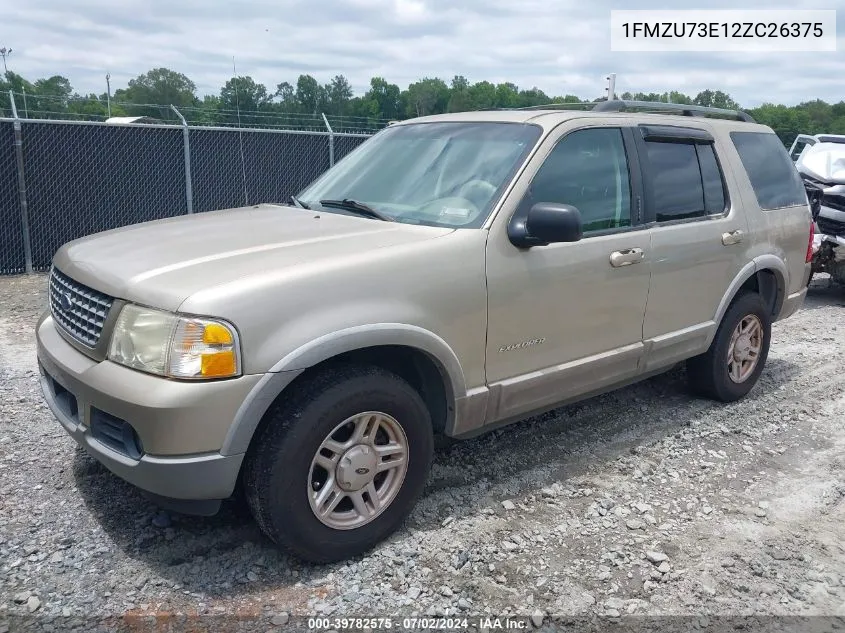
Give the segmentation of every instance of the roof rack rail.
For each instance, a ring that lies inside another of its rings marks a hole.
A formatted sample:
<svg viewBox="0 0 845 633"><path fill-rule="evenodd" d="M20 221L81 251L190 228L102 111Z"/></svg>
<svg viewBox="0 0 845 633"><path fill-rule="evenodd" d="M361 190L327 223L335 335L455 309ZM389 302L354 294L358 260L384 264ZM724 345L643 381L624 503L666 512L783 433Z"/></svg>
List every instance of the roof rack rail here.
<svg viewBox="0 0 845 633"><path fill-rule="evenodd" d="M596 102L592 110L599 112L618 112L631 109L643 109L655 111L673 112L686 116L720 116L751 123L755 123L754 119L747 113L743 111L694 105L657 102L622 100Z"/></svg>
<svg viewBox="0 0 845 633"><path fill-rule="evenodd" d="M515 108L515 110L538 110L561 109L567 109L577 107L595 106L595 102L554 102L552 103L544 104Z"/></svg>

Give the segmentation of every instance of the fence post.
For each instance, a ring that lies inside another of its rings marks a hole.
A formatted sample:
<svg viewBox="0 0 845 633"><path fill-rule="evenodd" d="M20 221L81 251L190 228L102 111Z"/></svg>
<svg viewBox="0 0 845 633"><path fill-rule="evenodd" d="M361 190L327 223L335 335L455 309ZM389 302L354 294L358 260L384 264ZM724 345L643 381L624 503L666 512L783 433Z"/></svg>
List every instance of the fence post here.
<svg viewBox="0 0 845 633"><path fill-rule="evenodd" d="M21 218L21 222L25 262L25 269L26 273L33 273L33 268L27 198L25 185L23 151L22 132L22 125L18 115L12 89L9 94L13 118L14 136L14 142L16 158Z"/></svg>
<svg viewBox="0 0 845 633"><path fill-rule="evenodd" d="M325 113L321 113L324 122L329 134L329 159L330 167L334 165L334 133L326 117Z"/></svg>
<svg viewBox="0 0 845 633"><path fill-rule="evenodd" d="M184 162L185 164L185 181L187 211L188 215L193 213L193 197L192 186L191 163L190 141L189 136L189 128L185 119L172 103L171 108L176 114L181 121L183 132Z"/></svg>

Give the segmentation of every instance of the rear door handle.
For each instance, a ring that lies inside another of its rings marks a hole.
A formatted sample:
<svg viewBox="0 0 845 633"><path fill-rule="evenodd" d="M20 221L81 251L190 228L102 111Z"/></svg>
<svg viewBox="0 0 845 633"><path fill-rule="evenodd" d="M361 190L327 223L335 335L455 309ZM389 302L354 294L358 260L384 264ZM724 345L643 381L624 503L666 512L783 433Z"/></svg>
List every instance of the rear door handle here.
<svg viewBox="0 0 845 633"><path fill-rule="evenodd" d="M619 251L614 251L610 256L610 262L613 267L619 267L626 266L638 263L644 260L645 255L643 249L639 248L632 248Z"/></svg>
<svg viewBox="0 0 845 633"><path fill-rule="evenodd" d="M731 245L736 244L741 242L743 238L743 234L741 230L734 230L734 231L723 233L721 238L723 245Z"/></svg>

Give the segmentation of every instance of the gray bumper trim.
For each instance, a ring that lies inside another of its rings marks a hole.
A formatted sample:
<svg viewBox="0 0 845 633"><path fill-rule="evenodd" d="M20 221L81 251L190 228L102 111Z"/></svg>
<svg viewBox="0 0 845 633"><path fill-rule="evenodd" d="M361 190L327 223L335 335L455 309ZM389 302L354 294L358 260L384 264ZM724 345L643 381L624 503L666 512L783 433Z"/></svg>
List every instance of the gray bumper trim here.
<svg viewBox="0 0 845 633"><path fill-rule="evenodd" d="M111 449L92 437L88 429L76 419L58 402L49 380L44 374L44 369L40 366L41 372L40 383L45 400L52 412L71 437L91 455L119 477L149 493L170 499L193 500L215 500L228 498L233 493L244 454L237 454L225 456L218 453L211 453L174 457L160 457L145 455L138 460L134 460ZM51 379L62 384L58 377L50 375Z"/></svg>

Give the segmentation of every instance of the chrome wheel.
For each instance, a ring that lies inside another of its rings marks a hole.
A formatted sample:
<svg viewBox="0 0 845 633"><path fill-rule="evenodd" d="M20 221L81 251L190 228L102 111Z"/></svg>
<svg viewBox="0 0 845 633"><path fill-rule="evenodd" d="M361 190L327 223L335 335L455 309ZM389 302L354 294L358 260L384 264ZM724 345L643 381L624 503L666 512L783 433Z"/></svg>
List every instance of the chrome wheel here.
<svg viewBox="0 0 845 633"><path fill-rule="evenodd" d="M364 412L344 420L324 439L312 460L308 482L308 495L311 508L317 518L324 524L335 529L355 529L367 524L381 514L395 499L404 481L408 464L408 444L404 430L396 419L382 412Z"/></svg>
<svg viewBox="0 0 845 633"><path fill-rule="evenodd" d="M728 374L731 380L736 383L743 383L755 371L763 345L764 331L760 319L755 315L751 314L744 317L735 328L730 341L727 358Z"/></svg>

